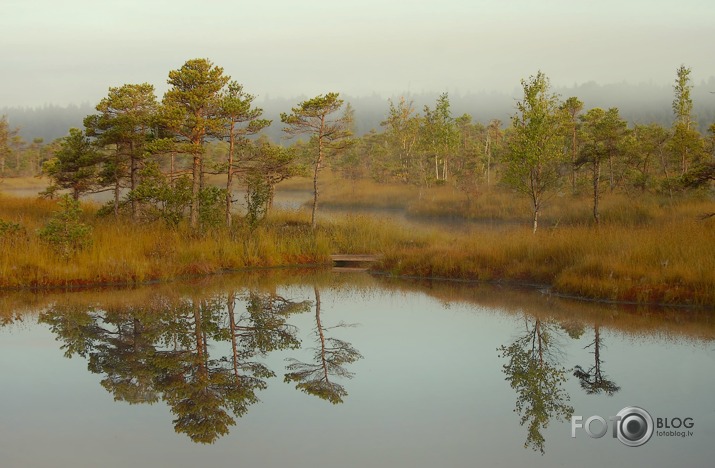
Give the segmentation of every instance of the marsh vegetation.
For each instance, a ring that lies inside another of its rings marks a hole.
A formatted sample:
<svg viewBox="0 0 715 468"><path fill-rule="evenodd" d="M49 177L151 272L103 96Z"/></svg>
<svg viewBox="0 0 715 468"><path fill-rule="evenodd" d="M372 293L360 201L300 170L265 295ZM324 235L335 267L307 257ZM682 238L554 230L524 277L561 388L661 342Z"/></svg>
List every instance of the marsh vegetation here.
<svg viewBox="0 0 715 468"><path fill-rule="evenodd" d="M508 125L497 119L475 123L469 115L453 116L447 93L419 112L409 99L387 102L381 129L355 135L353 108L334 92L303 101L281 115L285 135L294 139L271 140L264 133L272 124L254 104L254 98L208 59L193 59L168 74L170 88L160 102L147 82L113 88L84 121L84 129L71 129L66 137L47 144L38 139L28 144L3 120L0 129L0 190L29 194L20 184L29 176L42 176L42 198L0 197L0 286L6 288L41 288L158 281L248 268L328 264L331 253L380 253L383 260L373 270L395 275L479 281L503 281L536 284L550 292L593 299L712 307L715 303L715 239L712 183L715 177L713 123L707 135L698 132L691 96L690 69L682 65L675 74L672 126L626 122L616 109L589 108L575 96L564 100L552 91L547 77L540 72L522 81L524 93ZM293 193L306 201L306 209L287 209L275 201Z"/></svg>

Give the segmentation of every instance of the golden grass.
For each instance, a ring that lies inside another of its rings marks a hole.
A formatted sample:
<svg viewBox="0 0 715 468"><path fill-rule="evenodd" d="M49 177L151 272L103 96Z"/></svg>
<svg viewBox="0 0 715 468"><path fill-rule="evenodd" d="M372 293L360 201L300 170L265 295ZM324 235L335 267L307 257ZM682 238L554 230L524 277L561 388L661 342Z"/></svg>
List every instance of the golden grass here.
<svg viewBox="0 0 715 468"><path fill-rule="evenodd" d="M116 220L112 217L96 218L97 205L84 204L83 222L92 225L92 245L67 261L54 254L50 247L40 241L37 232L58 209L54 201L0 196L0 219L21 224L27 235L0 239L0 288L44 287L139 283L166 280L189 276L204 275L239 269L303 265L330 264L330 253L366 253L385 252L394 247L411 242L411 236L406 230L393 226L385 226L374 218L347 216L324 222L314 231L310 228L309 212L273 212L255 232L248 232L237 217L234 230L221 229L201 237L192 236L187 228L169 229L162 224L136 225L125 219Z"/></svg>
<svg viewBox="0 0 715 468"><path fill-rule="evenodd" d="M686 304L715 307L715 221L683 220L676 216L674 220L662 220L654 225L634 227L610 225L597 228L585 226L566 226L533 234L526 228L516 228L508 231L474 230L469 235L443 236L428 248L407 248L392 251L385 257L382 268L399 275L454 278L472 280L510 280L535 283L551 286L555 292L581 297L639 303Z"/></svg>
<svg viewBox="0 0 715 468"><path fill-rule="evenodd" d="M56 209L56 202L34 199L20 199L2 196L0 200L0 219L21 224L25 229L27 236L0 240L0 287L6 288L72 286L142 282L173 279L178 277L207 274L242 268L322 263L329 261L330 246L308 228L297 231L288 229L278 220L270 220L262 227L250 234L239 227L231 232L226 230L199 238L190 235L186 228L171 230L161 224L135 225L127 220L116 221L112 218L96 218L93 213L97 207L85 204L84 221L93 226L91 247L79 253L68 261L62 260L46 245L39 241L36 231L43 226ZM300 220L301 226L308 226L308 219Z"/></svg>
<svg viewBox="0 0 715 468"><path fill-rule="evenodd" d="M0 179L0 190L12 192L14 190L25 190L36 189L38 192L46 188L50 181L45 177L10 177L6 178Z"/></svg>
<svg viewBox="0 0 715 468"><path fill-rule="evenodd" d="M304 211L274 212L253 234L239 226L197 238L184 228L170 230L160 224L140 226L124 220L96 219L93 205L85 205L85 221L93 226L93 245L68 262L59 259L35 235L56 208L54 202L0 196L0 219L23 224L28 238L0 242L0 287L10 288L139 283L250 268L327 264L331 253L382 253L385 259L376 268L396 275L490 281L513 281L550 286L553 292L587 298L638 303L682 304L715 307L715 218L700 220L697 216L714 208L708 199L631 199L622 195L604 197L601 226L593 226L589 208L582 198L558 197L550 202L551 216L534 235L527 224L505 223L498 230L488 226L453 230L447 224L438 229L408 227L365 215L342 215L323 220L315 231L310 229L309 214ZM496 212L504 212L507 221L524 201L508 193L491 194ZM449 188L443 187L433 193L435 202L450 200ZM364 181L362 187L375 189L370 196L386 195L386 189Z"/></svg>
<svg viewBox="0 0 715 468"><path fill-rule="evenodd" d="M419 191L417 187L400 184L381 184L365 179L352 181L328 178L320 186L320 205L333 208L387 209L406 209L412 201L419 198Z"/></svg>

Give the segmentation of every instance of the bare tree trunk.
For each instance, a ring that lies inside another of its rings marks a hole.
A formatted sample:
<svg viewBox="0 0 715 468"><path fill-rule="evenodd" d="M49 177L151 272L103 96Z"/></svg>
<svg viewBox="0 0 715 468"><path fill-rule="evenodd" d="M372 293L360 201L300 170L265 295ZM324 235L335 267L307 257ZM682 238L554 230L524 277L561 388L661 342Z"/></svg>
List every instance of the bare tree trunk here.
<svg viewBox="0 0 715 468"><path fill-rule="evenodd" d="M227 179L226 194L226 209L225 213L226 219L226 226L230 228L232 220L231 216L232 200L232 193L233 159L235 141L234 132L234 123L232 120L230 127L228 159Z"/></svg>
<svg viewBox="0 0 715 468"><path fill-rule="evenodd" d="M201 157L201 159L199 163L199 191L203 190L205 186L205 179L204 164L203 157Z"/></svg>
<svg viewBox="0 0 715 468"><path fill-rule="evenodd" d="M611 192L613 192L615 185L614 179L613 158L612 154L609 154L609 188Z"/></svg>
<svg viewBox="0 0 715 468"><path fill-rule="evenodd" d="M232 292L228 294L227 307L229 319L232 347L232 358L234 375L237 382L239 381L238 364L237 330L237 327L235 319L235 293Z"/></svg>
<svg viewBox="0 0 715 468"><path fill-rule="evenodd" d="M194 302L193 306L194 324L194 334L196 345L197 356L202 368L206 358L205 352L204 339L203 340L204 334L202 328L202 323L199 305Z"/></svg>
<svg viewBox="0 0 715 468"><path fill-rule="evenodd" d="M174 188L174 182L175 162L175 152L172 151L170 157L170 184L171 188Z"/></svg>
<svg viewBox="0 0 715 468"><path fill-rule="evenodd" d="M486 174L486 185L488 189L490 182L490 176L491 154L491 139L490 134L487 128L487 132L485 144L485 153L487 157Z"/></svg>
<svg viewBox="0 0 715 468"><path fill-rule="evenodd" d="M534 329L536 337L537 343L539 360L539 364L543 366L544 362L544 355L542 335L541 324L541 320L537 318L535 325L535 329Z"/></svg>
<svg viewBox="0 0 715 468"><path fill-rule="evenodd" d="M137 175L138 167L136 155L134 153L134 148L133 143L130 143L129 149L130 153L130 187L133 192L136 188L137 184ZM132 220L136 220L137 214L137 204L135 199L131 196L131 214Z"/></svg>
<svg viewBox="0 0 715 468"><path fill-rule="evenodd" d="M645 193L647 187L648 173L648 158L646 157L643 164L641 171L642 176L642 180L640 186L642 194L643 193Z"/></svg>
<svg viewBox="0 0 715 468"><path fill-rule="evenodd" d="M314 291L316 299L316 325L320 340L321 344L321 361L325 379L327 383L329 380L328 373L328 369L326 357L326 343L325 339L324 332L320 318L321 303L320 294L317 286L314 286Z"/></svg>
<svg viewBox="0 0 715 468"><path fill-rule="evenodd" d="M272 210L274 204L275 192L275 185L271 183L269 183L269 194L267 202L266 215Z"/></svg>
<svg viewBox="0 0 715 468"><path fill-rule="evenodd" d="M577 149L576 145L577 141L577 135L576 126L574 126L572 132L572 143L571 166L571 176L572 190L572 194L576 194L576 169Z"/></svg>
<svg viewBox="0 0 715 468"><path fill-rule="evenodd" d="M602 380L601 370L600 349L601 342L600 333L600 326L596 324L594 326L595 339L594 337L594 358L595 380L598 382Z"/></svg>
<svg viewBox="0 0 715 468"><path fill-rule="evenodd" d="M668 183L670 182L670 177L668 169L668 163L663 152L661 152L661 164L664 174L666 180L669 193L669 197L672 199L673 197L672 184Z"/></svg>
<svg viewBox="0 0 715 468"><path fill-rule="evenodd" d="M541 196L543 192L541 191L540 187L541 175L542 169L540 165L532 171L531 176L531 194L533 206L533 233L535 234L537 230L538 224L538 217L539 217L542 199Z"/></svg>
<svg viewBox="0 0 715 468"><path fill-rule="evenodd" d="M439 180L439 172L438 157L439 156L435 155L435 168L436 180Z"/></svg>
<svg viewBox="0 0 715 468"><path fill-rule="evenodd" d="M196 230L198 227L199 201L199 196L201 180L201 155L195 154L193 158L192 176L193 180L192 187L192 195L190 211L190 225L192 229Z"/></svg>
<svg viewBox="0 0 715 468"><path fill-rule="evenodd" d="M312 209L311 220L311 228L314 230L316 226L316 212L317 210L319 193L318 188L318 175L323 156L322 128L321 129L320 135L318 138L318 157L315 164L314 171L313 185L314 191L314 197Z"/></svg>
<svg viewBox="0 0 715 468"><path fill-rule="evenodd" d="M120 185L119 178L115 176L114 198L114 212L115 218L118 218L119 214L119 201ZM132 206L134 203L134 201L132 197Z"/></svg>
<svg viewBox="0 0 715 468"><path fill-rule="evenodd" d="M600 171L600 160L596 158L594 159L593 168L593 210L594 220L596 224L599 224L600 219L598 206L599 204L599 193Z"/></svg>

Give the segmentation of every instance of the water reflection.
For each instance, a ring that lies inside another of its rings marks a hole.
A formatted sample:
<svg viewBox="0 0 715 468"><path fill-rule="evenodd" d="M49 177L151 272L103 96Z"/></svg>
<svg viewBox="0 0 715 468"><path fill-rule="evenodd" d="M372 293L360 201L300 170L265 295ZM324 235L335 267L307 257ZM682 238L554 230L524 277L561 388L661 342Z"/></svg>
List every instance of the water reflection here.
<svg viewBox="0 0 715 468"><path fill-rule="evenodd" d="M515 411L520 415L520 424L528 428L525 446L544 453L545 440L542 431L547 428L552 419L563 421L569 420L574 410L569 404L570 397L563 387L566 377L567 371L560 363L561 352L557 344L558 323L524 315L524 331L509 345L499 347L500 356L509 360L503 367L503 371L512 388L517 394Z"/></svg>
<svg viewBox="0 0 715 468"><path fill-rule="evenodd" d="M508 359L508 363L503 366L503 372L517 394L515 411L521 416L520 424L528 428L526 441L524 445L545 454L545 440L543 433L551 420L569 421L575 409L568 404L570 396L563 386L567 379L568 370L560 364L565 356L559 345L562 338L561 330L570 338L576 340L580 339L586 331L584 325L580 321L570 320L559 322L552 319L546 319L524 316L524 332L520 335L508 346L501 346L498 350L502 358ZM592 349L593 364L573 366L572 372L587 395L604 394L611 397L621 389L615 382L607 377L603 370L604 361L601 352L605 347L601 333L601 326L597 321L593 326L594 339L583 349Z"/></svg>
<svg viewBox="0 0 715 468"><path fill-rule="evenodd" d="M179 447L189 441L212 444L230 431L251 410L239 437L213 447L214 454L229 445L245 455L279 429L290 435L279 443L295 447L312 439L299 421L324 417L341 429L327 445L348 451L354 445L356 454L377 454L388 445L421 453L414 458L425 466L435 466L428 453L445 453L472 462L482 450L488 464L516 465L526 461L557 466L555 455L572 452L578 442L569 438L568 421L572 414L612 414L603 401L614 395L630 404L663 381L684 377L669 367L668 380L644 370L636 380L627 370L665 359L687 361L712 357L699 350L683 354L673 342L702 343L711 351L715 330L712 314L699 311L647 310L615 308L551 298L528 291L440 282L414 283L361 276L340 277L327 274L322 276L215 278L208 282L156 286L118 292L0 296L0 322L6 330L31 326L28 311L41 310L38 320L52 331L66 357L81 356L113 399L133 405L161 402L168 407L153 422L166 428ZM632 340L646 342L652 355L617 359L633 349ZM688 374L688 382L707 383L713 380L701 372ZM389 464L358 458L354 466L380 466ZM441 398L441 382L450 382L450 398ZM361 328L346 329L359 311ZM687 401L707 401L694 390ZM357 348L376 359L366 364ZM167 424L170 419L176 432L187 436L175 437ZM335 404L347 402L335 409L313 397ZM508 451L509 447L523 445L527 450ZM127 420L136 421L130 410L125 412ZM272 402L258 407L259 398ZM486 432L483 421L494 423Z"/></svg>
<svg viewBox="0 0 715 468"><path fill-rule="evenodd" d="M587 368L580 365L575 365L573 375L579 379L581 387L588 395L604 393L609 396L611 396L619 391L620 387L613 381L607 378L603 371L603 360L601 356L601 349L605 347L600 331L600 324L594 322L594 338L592 342L585 347L593 349L594 363Z"/></svg>
<svg viewBox="0 0 715 468"><path fill-rule="evenodd" d="M257 360L272 351L299 348L298 329L286 322L289 315L309 311L312 304L308 301L293 301L272 293L250 291L243 295L236 292L215 295L208 298L189 298L174 300L159 296L148 307L116 306L102 308L54 304L39 316L39 323L46 323L61 342L66 357L77 355L87 358L90 372L103 375L102 385L116 400L131 403L154 403L160 399L168 404L175 418L173 422L176 432L187 434L194 442L211 443L229 432L229 428L258 400L257 392L267 387L266 379L275 376L274 372ZM325 375L337 372L335 367L344 357L333 349L338 341L328 339L329 347L323 342L322 354ZM316 295L316 315L321 336L324 330L320 325L319 295ZM327 388L343 396L347 393L336 383ZM342 343L353 351L351 356L360 355L348 344ZM230 342L230 347L220 346L220 342ZM239 313L237 306L239 302L245 306ZM295 372L285 377L293 381ZM309 393L315 392L307 381Z"/></svg>
<svg viewBox="0 0 715 468"><path fill-rule="evenodd" d="M353 378L353 373L347 370L344 366L362 358L361 354L348 342L335 338L325 336L329 331L337 328L353 326L342 322L332 327L325 327L321 320L321 306L320 293L318 287L314 287L315 301L315 334L317 346L313 348L314 354L314 361L309 363L299 361L293 358L289 359L288 372L283 379L287 382L297 382L296 387L306 393L317 396L334 404L342 403L344 398L348 393L342 385L330 380L331 375L346 378Z"/></svg>

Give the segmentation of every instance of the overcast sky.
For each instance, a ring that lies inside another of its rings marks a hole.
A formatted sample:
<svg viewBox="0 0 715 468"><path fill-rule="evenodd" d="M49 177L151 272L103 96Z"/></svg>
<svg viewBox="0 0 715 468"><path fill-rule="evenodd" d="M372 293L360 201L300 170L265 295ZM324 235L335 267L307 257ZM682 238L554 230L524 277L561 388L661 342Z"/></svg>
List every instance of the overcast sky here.
<svg viewBox="0 0 715 468"><path fill-rule="evenodd" d="M617 82L671 84L678 65L692 66L695 84L715 75L715 0L331 0L0 0L0 107L97 102L107 94L107 87L146 81L156 86L159 98L165 90L167 74L190 58L207 57L255 95L277 97L311 96L331 91L355 95L434 91L456 93L491 91L511 92L520 89L520 80L542 69L554 86L569 86L590 81L606 84Z"/></svg>

